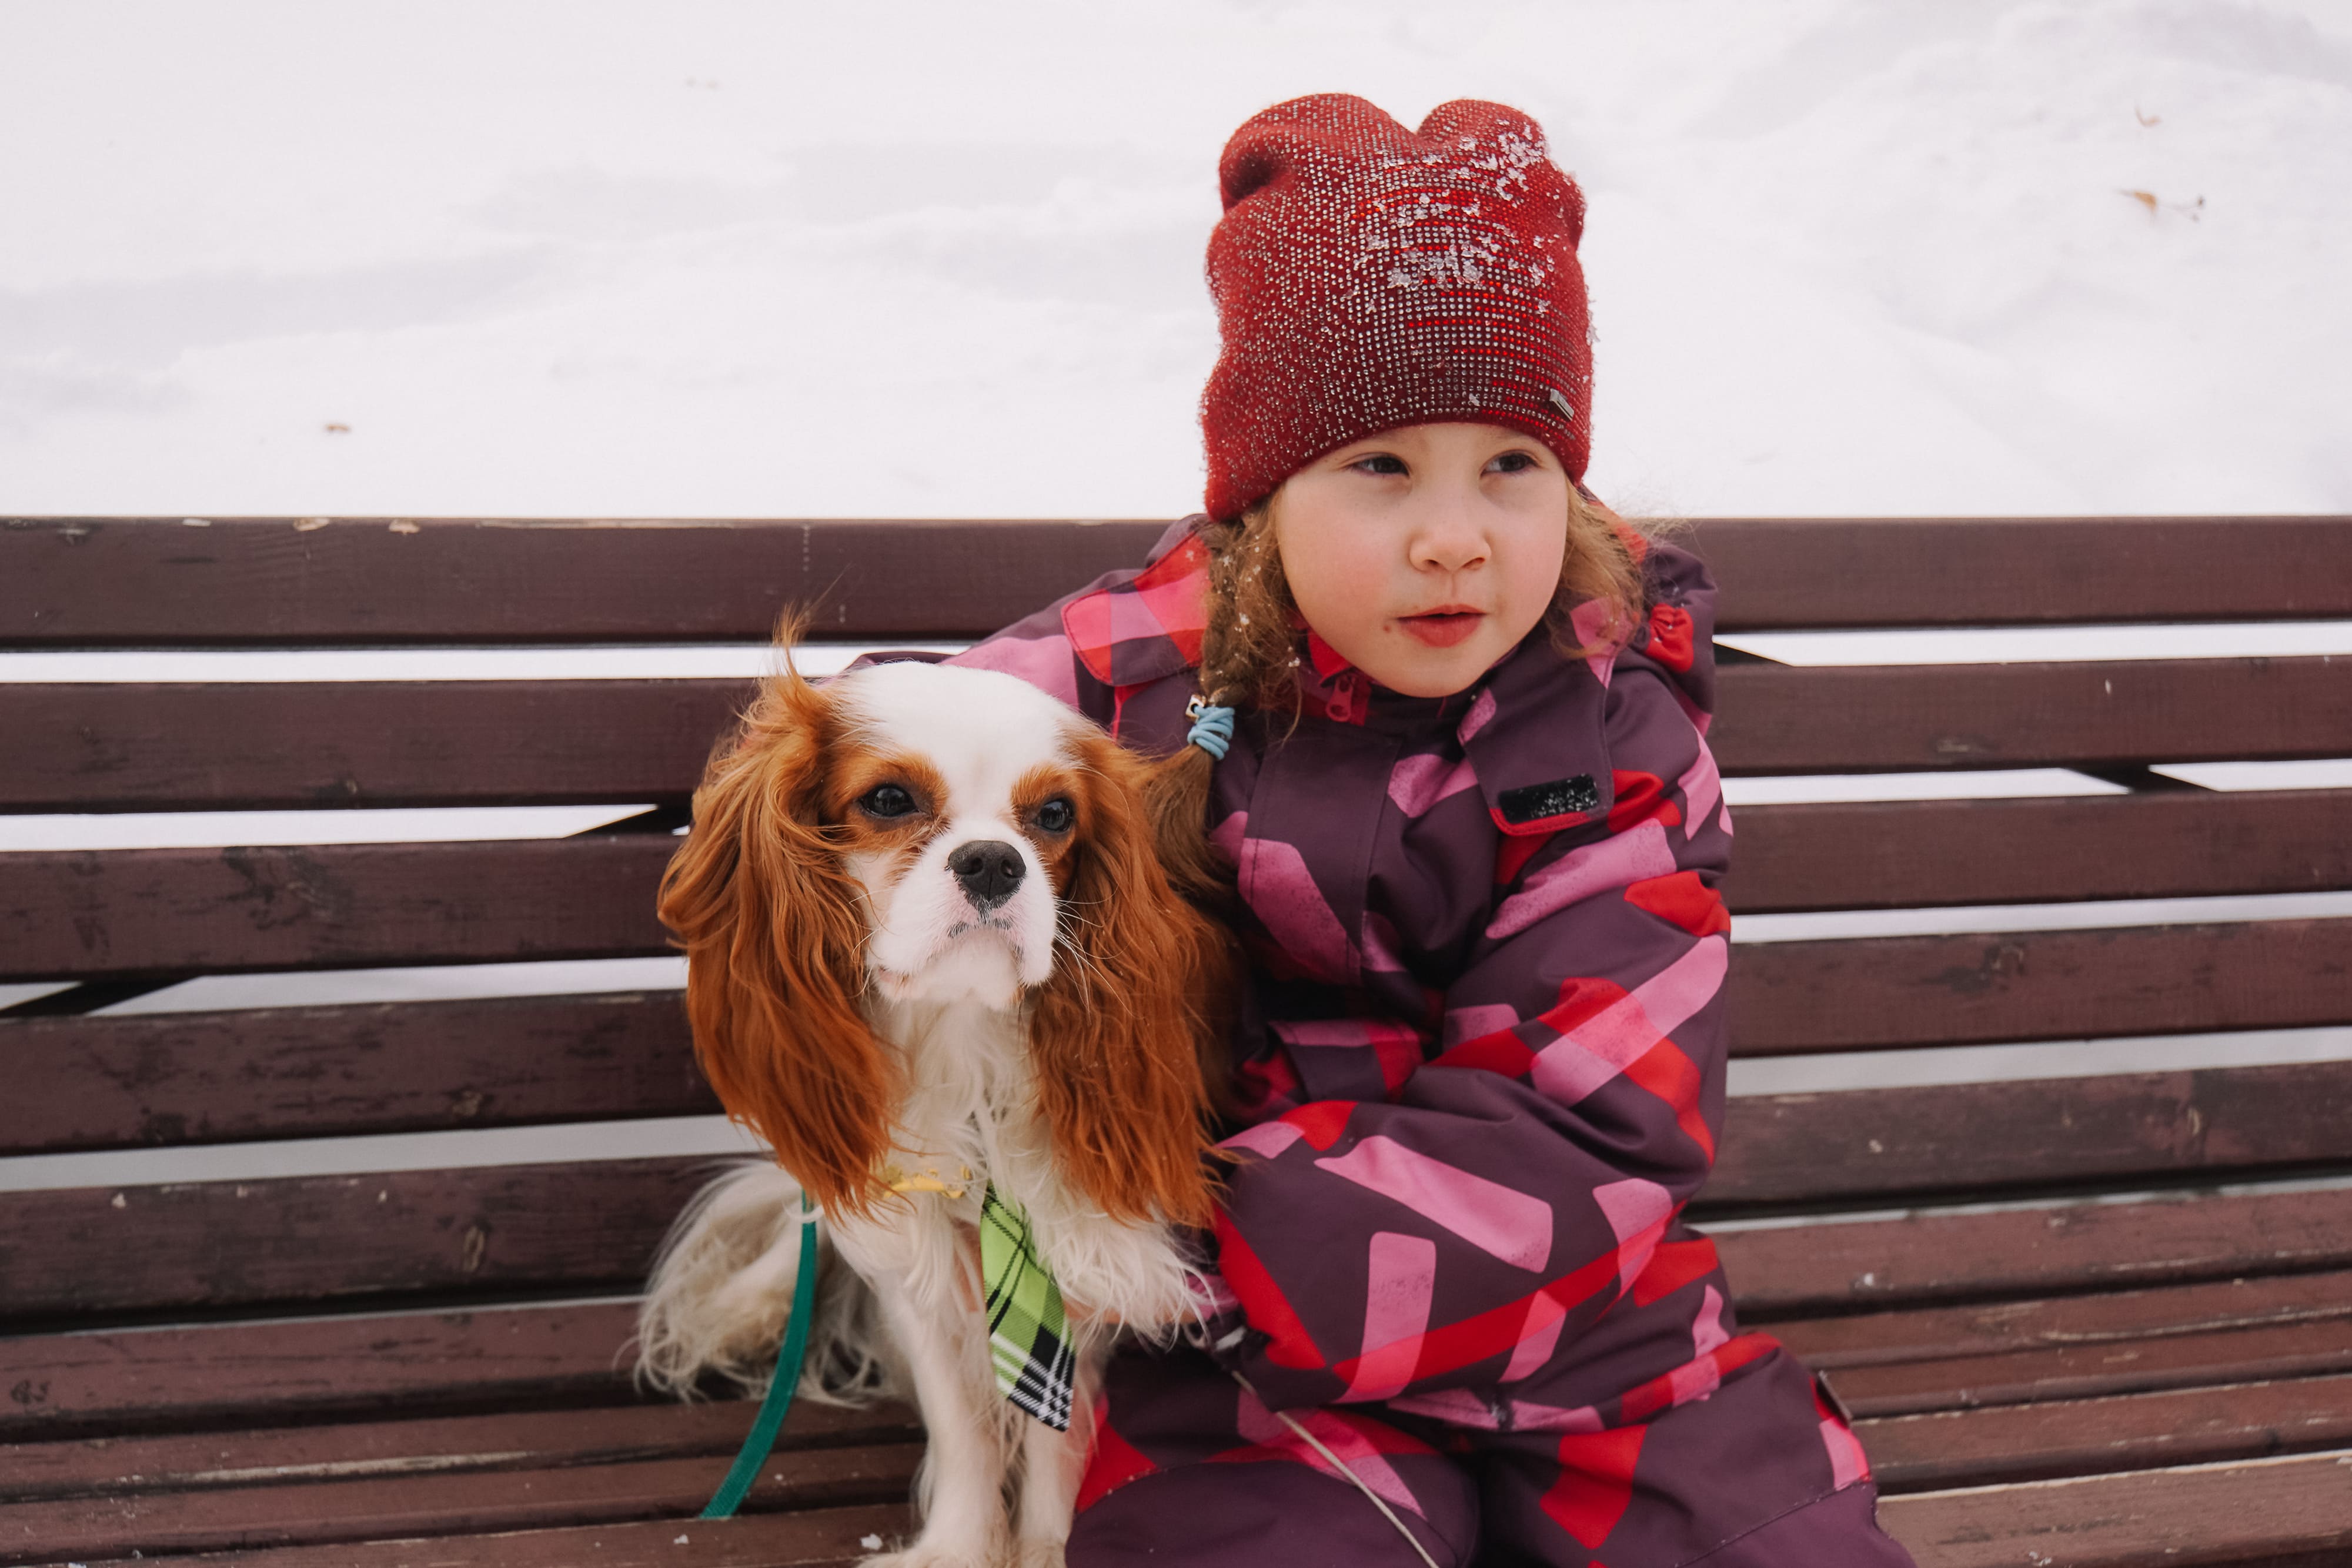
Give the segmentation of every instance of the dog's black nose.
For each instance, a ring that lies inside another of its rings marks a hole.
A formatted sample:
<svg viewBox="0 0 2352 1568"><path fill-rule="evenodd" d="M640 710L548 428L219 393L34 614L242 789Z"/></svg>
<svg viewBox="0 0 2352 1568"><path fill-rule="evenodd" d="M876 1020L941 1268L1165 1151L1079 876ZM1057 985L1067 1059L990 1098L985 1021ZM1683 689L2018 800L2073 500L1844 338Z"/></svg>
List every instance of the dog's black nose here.
<svg viewBox="0 0 2352 1568"><path fill-rule="evenodd" d="M1018 886L1025 872L1021 853L1012 845L996 840L969 842L953 851L947 860L948 870L960 881L975 910L983 914L1005 901Z"/></svg>

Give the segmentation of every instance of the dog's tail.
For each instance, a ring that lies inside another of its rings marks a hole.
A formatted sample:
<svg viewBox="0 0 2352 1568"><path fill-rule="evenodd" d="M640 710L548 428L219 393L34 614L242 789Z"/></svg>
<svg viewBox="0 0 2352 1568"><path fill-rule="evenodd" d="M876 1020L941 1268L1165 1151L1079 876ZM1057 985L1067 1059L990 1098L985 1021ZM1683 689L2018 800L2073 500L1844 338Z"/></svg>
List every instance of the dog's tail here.
<svg viewBox="0 0 2352 1568"><path fill-rule="evenodd" d="M689 1400L705 1373L715 1374L753 1393L765 1392L794 1297L808 1283L798 1280L801 1225L804 1224L800 1184L770 1161L744 1162L708 1184L681 1214L660 1249L638 1316L636 1375L639 1383ZM830 1251L820 1228L818 1282L809 1344L800 1373L799 1396L835 1404L860 1404L898 1394L905 1380L882 1354L886 1343L872 1294L851 1269L828 1266Z"/></svg>

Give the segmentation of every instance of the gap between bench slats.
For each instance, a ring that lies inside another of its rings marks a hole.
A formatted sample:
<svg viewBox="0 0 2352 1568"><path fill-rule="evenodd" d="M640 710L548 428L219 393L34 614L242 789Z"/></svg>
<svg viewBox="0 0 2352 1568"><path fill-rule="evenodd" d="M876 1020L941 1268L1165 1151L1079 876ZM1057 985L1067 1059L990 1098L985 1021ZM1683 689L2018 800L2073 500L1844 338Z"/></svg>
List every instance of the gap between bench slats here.
<svg viewBox="0 0 2352 1568"><path fill-rule="evenodd" d="M0 1113L0 1155L710 1113L719 1108L696 1070L679 992L668 991L0 1021L0 1071L16 1088ZM1732 947L1727 1006L1733 1056L2322 1026L2352 1021L2352 918L1778 943Z"/></svg>
<svg viewBox="0 0 2352 1568"><path fill-rule="evenodd" d="M639 956L667 950L652 909L660 875L676 845L666 834L526 841L32 852L0 857L0 979L77 978L112 974L207 972ZM2178 792L2085 799L1906 801L1755 807L1738 814L1738 852L1724 894L1738 913L1906 907L2317 891L2352 886L2352 789L2236 793Z"/></svg>
<svg viewBox="0 0 2352 1568"><path fill-rule="evenodd" d="M683 799L694 788L709 748L752 689L740 680L614 680L218 685L0 685L0 731L16 741L0 758L0 810L74 811L572 803ZM2352 661L2317 658L1842 668L1733 665L1720 671L1719 716L1709 738L1726 773L1757 775L2317 758L2352 755Z"/></svg>
<svg viewBox="0 0 2352 1568"><path fill-rule="evenodd" d="M1165 525L1158 521L525 521L343 519L319 528L289 519L216 519L198 529L172 518L0 519L0 646L50 646L764 640L782 604L815 601L815 633L851 638L987 634L1109 570L1138 565ZM1689 533L1724 586L1722 629L2319 618L2352 615L2352 517L2235 517L1709 519Z"/></svg>
<svg viewBox="0 0 2352 1568"><path fill-rule="evenodd" d="M0 1321L86 1320L89 1315L334 1301L388 1301L408 1295L635 1289L667 1227L717 1161L667 1158L270 1179L252 1182L31 1191L0 1195ZM2302 1190L2179 1200L2102 1203L1734 1230L1718 1239L1748 1312L1787 1318L1822 1311L2352 1266L2352 1206L2339 1190Z"/></svg>

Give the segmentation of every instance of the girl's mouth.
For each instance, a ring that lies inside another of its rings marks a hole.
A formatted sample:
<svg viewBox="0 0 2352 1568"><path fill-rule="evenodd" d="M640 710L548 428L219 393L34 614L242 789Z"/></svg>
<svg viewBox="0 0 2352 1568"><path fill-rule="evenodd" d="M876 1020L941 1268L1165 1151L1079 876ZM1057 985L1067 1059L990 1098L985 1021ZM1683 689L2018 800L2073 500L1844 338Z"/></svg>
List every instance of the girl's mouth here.
<svg viewBox="0 0 2352 1568"><path fill-rule="evenodd" d="M1399 623L1408 633L1427 645L1440 648L1454 646L1474 634L1486 620L1485 612L1463 606L1444 606L1433 611L1399 618Z"/></svg>

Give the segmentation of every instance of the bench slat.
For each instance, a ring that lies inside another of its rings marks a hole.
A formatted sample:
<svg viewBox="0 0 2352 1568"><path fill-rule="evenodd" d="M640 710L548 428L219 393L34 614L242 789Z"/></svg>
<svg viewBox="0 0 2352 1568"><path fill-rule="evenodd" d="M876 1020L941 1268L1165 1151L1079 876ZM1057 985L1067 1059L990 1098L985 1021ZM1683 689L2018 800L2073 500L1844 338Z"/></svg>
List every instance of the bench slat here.
<svg viewBox="0 0 2352 1568"><path fill-rule="evenodd" d="M1921 1568L2016 1568L2017 1564L2062 1563L2067 1568L2216 1568L2222 1564L2263 1564L2264 1568L2326 1568L2352 1548L2352 1487L2343 1484L2347 1456L2325 1453L2221 1466L2137 1471L2091 1479L2025 1483L1981 1490L1923 1493L1886 1499L1880 1509L1881 1526L1913 1552Z"/></svg>
<svg viewBox="0 0 2352 1568"><path fill-rule="evenodd" d="M1890 1493L2239 1459L2352 1445L2352 1376L2336 1375L1963 1410L1940 1410L1929 1415L1857 1419L1854 1425L1883 1492Z"/></svg>
<svg viewBox="0 0 2352 1568"><path fill-rule="evenodd" d="M903 1502L783 1513L747 1513L717 1526L685 1516L643 1522L433 1537L427 1553L415 1538L273 1549L239 1550L190 1559L191 1568L417 1568L425 1562L433 1568L847 1568L870 1553L858 1543L870 1534L895 1540L911 1528L907 1507ZM152 1560L126 1558L90 1561L86 1568L138 1568Z"/></svg>
<svg viewBox="0 0 2352 1568"><path fill-rule="evenodd" d="M0 1067L16 1090L0 1108L0 1155L708 1113L719 1108L697 1072L678 992L664 992L0 1020ZM1728 1005L1734 1056L2327 1025L2352 1019L2352 918L1968 936L1846 939L1734 946Z"/></svg>
<svg viewBox="0 0 2352 1568"><path fill-rule="evenodd" d="M568 1121L707 1114L721 1109L696 1068L680 991L0 1020L0 1072L17 1087L0 1111L0 1155L530 1124Z"/></svg>
<svg viewBox="0 0 2352 1568"><path fill-rule="evenodd" d="M2274 1066L1739 1097L1729 1102L1718 1163L1703 1191L1714 1207L1840 1200L1896 1201L1928 1195L1984 1194L2178 1176L2278 1171L2352 1162L2352 1061Z"/></svg>
<svg viewBox="0 0 2352 1568"><path fill-rule="evenodd" d="M0 525L0 646L250 645L766 641L786 604L815 604L811 634L848 638L978 637L1009 623L1108 570L1140 564L1164 523L825 521L622 523L350 519L305 531L293 519L219 519L198 530L171 519L32 519Z"/></svg>
<svg viewBox="0 0 2352 1568"><path fill-rule="evenodd" d="M184 1306L394 1299L403 1294L635 1288L663 1233L715 1162L680 1157L122 1188L85 1188L0 1194L0 1321ZM2352 1267L2352 1201L2323 1189L2198 1200L2110 1203L1729 1231L1718 1239L1745 1306L1783 1318L1845 1308Z"/></svg>
<svg viewBox="0 0 2352 1568"><path fill-rule="evenodd" d="M0 1508L13 1502L292 1482L313 1479L409 1472L509 1471L696 1456L732 1458L751 1427L758 1405L753 1399L620 1405L604 1408L547 1410L518 1397L499 1414L258 1428L246 1427L158 1437L111 1437L103 1442L56 1441L0 1444ZM816 1447L870 1447L921 1439L913 1410L898 1404L859 1411L805 1400L796 1402L775 1444L779 1451Z"/></svg>
<svg viewBox="0 0 2352 1568"><path fill-rule="evenodd" d="M619 835L530 841L34 852L0 857L0 979L642 956L667 950L652 909L660 874L676 844L667 835ZM2223 794L2194 792L2091 799L1856 803L1751 808L1738 814L1739 852L1725 895L1740 913L2315 891L2352 886L2352 789Z"/></svg>
<svg viewBox="0 0 2352 1568"><path fill-rule="evenodd" d="M1745 1316L1756 1323L1837 1311L2033 1296L2072 1291L2141 1287L2352 1268L2352 1203L2344 1190L2325 1188L1953 1212L1923 1211L1903 1218L1726 1230L1715 1238Z"/></svg>
<svg viewBox="0 0 2352 1568"><path fill-rule="evenodd" d="M815 631L845 637L977 636L1006 624L1103 571L1140 562L1161 522L681 521L631 523L349 519L304 529L295 519L216 519L201 530L167 518L0 519L0 646L386 643L425 642L763 640L783 603L822 600ZM1958 625L2352 616L2352 519L2319 516L2219 518L1706 519L1692 534L1724 585L1723 628Z"/></svg>
<svg viewBox="0 0 2352 1568"><path fill-rule="evenodd" d="M2319 1026L2352 1021L2352 918L1789 942L1734 946L1728 1009L1734 1055L1763 1056L1826 1051Z"/></svg>
<svg viewBox="0 0 2352 1568"><path fill-rule="evenodd" d="M715 1164L704 1156L286 1178L240 1183L29 1191L0 1196L0 1319L90 1314L173 1304L242 1305L453 1291L483 1291L548 1287L633 1289L641 1283L660 1238Z"/></svg>
<svg viewBox="0 0 2352 1568"><path fill-rule="evenodd" d="M2117 1345L2137 1340L2182 1333L2209 1333L2352 1318L2352 1272L2321 1272L2242 1278L2133 1290L1853 1314L1775 1323L1771 1333L1811 1366L1831 1372L1934 1359L1950 1362L2052 1346Z"/></svg>
<svg viewBox="0 0 2352 1568"><path fill-rule="evenodd" d="M149 1556L271 1545L300 1545L660 1520L673 1521L672 1535L693 1532L693 1518L726 1474L726 1458L698 1457L550 1468L524 1472L446 1472L169 1492L150 1491L0 1507L0 1563L47 1563L136 1552ZM800 1449L772 1455L744 1501L748 1511L886 1504L905 1499L923 1451L919 1443Z"/></svg>
<svg viewBox="0 0 2352 1568"><path fill-rule="evenodd" d="M625 1398L624 1348L635 1334L635 1301L604 1301L464 1312L389 1313L127 1331L0 1337L0 1386L21 1393L0 1405L0 1441L53 1440L100 1433L189 1429L389 1413L582 1406Z"/></svg>
<svg viewBox="0 0 2352 1568"><path fill-rule="evenodd" d="M709 750L752 688L736 680L585 680L582 681L0 685L0 732L18 740L0 756L0 810L50 811L278 809L678 800L692 791ZM2352 662L2322 658L1845 668L1731 665L1721 672L1720 716L1709 737L1727 774L1748 775L2352 756Z"/></svg>
<svg viewBox="0 0 2352 1568"><path fill-rule="evenodd" d="M1942 800L1756 807L1737 813L1738 846L1723 892L1733 911L1743 913L1962 905L2325 890L2352 885L2352 789L2234 793L2157 793L2087 799Z"/></svg>
<svg viewBox="0 0 2352 1568"><path fill-rule="evenodd" d="M7 977L83 977L116 972L191 972L647 956L668 950L653 907L661 873L677 846L669 835L617 835L530 841L35 852L0 858L0 963Z"/></svg>
<svg viewBox="0 0 2352 1568"><path fill-rule="evenodd" d="M2055 1346L1955 1362L1928 1361L1846 1370L1829 1375L1833 1387L1855 1416L1911 1415L1952 1407L2009 1405L2352 1372L2352 1322L2336 1318L2264 1328L2175 1335L2133 1342L2126 1350L2111 1342L2094 1346Z"/></svg>

